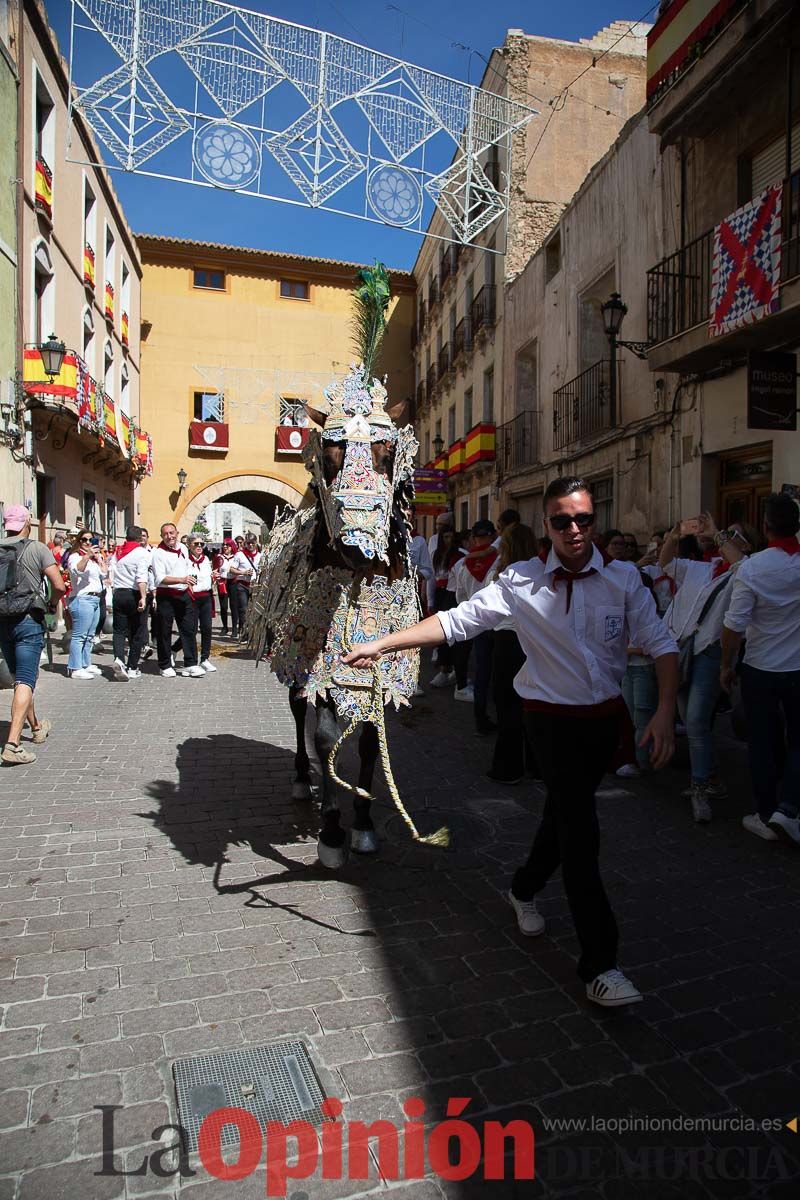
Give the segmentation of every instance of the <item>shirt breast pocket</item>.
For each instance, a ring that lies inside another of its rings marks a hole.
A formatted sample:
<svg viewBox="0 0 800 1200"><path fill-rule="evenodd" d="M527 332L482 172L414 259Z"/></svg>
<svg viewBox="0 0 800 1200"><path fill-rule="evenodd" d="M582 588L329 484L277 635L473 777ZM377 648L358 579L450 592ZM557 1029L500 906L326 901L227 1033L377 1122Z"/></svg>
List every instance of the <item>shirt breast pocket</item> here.
<svg viewBox="0 0 800 1200"><path fill-rule="evenodd" d="M614 644L622 637L625 622L623 606L603 607L596 610L595 621L595 637L601 645Z"/></svg>

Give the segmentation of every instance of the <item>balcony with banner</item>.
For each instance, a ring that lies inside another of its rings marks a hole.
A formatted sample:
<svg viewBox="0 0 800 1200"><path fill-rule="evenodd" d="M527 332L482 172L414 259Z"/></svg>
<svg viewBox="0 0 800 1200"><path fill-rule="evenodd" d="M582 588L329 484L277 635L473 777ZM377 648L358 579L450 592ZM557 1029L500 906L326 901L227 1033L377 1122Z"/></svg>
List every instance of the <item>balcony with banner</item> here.
<svg viewBox="0 0 800 1200"><path fill-rule="evenodd" d="M496 456L496 427L494 423L488 422L482 422L475 425L464 437L464 467L469 468L487 462L494 461Z"/></svg>
<svg viewBox="0 0 800 1200"><path fill-rule="evenodd" d="M95 253L93 247L87 242L84 247L83 266L83 279L85 288L93 293L95 289L96 267Z"/></svg>
<svg viewBox="0 0 800 1200"><path fill-rule="evenodd" d="M647 39L647 96L649 129L671 144L681 137L703 136L719 112L729 110L733 97L763 88L765 62L768 56L766 41L786 40L781 31L793 8L794 0L674 0L661 7L661 14L649 32Z"/></svg>
<svg viewBox="0 0 800 1200"><path fill-rule="evenodd" d="M63 450L70 438L76 439L84 451L84 462L91 460L123 478L131 475L137 478L153 473L153 448L151 436L136 425L90 374L83 359L73 351L66 352L59 374L51 378L45 371L39 348L28 348L24 351L23 390L27 408L34 414L34 437L38 442L47 440L54 449Z"/></svg>
<svg viewBox="0 0 800 1200"><path fill-rule="evenodd" d="M52 223L53 214L52 209L53 198L52 181L52 171L42 156L38 155L36 160L35 169L35 191L34 200L36 211L46 218L47 222Z"/></svg>
<svg viewBox="0 0 800 1200"><path fill-rule="evenodd" d="M553 392L553 449L557 450L592 437L612 428L609 360L600 360Z"/></svg>
<svg viewBox="0 0 800 1200"><path fill-rule="evenodd" d="M769 349L795 340L800 316L800 170L796 170L782 183L771 187L647 271L648 341L653 344L648 355L651 370L700 371L717 365L722 351L728 359L744 358L749 351Z"/></svg>

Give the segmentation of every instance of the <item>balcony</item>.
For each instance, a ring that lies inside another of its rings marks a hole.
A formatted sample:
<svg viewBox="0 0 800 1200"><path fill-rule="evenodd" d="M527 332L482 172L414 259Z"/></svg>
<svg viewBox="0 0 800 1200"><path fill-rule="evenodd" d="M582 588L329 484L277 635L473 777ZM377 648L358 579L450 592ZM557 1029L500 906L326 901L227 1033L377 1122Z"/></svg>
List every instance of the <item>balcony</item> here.
<svg viewBox="0 0 800 1200"><path fill-rule="evenodd" d="M28 408L51 413L48 432L58 417L68 418L60 444L61 449L73 431L88 443L90 438L97 440L93 447L90 443L83 463L94 457L95 465L103 465L111 473L118 468L122 474L127 467L136 477L153 474L153 448L151 436L135 425L127 414L119 410L115 402L91 376L83 359L71 350L65 355L59 375L52 380L45 372L39 349L29 348L24 350L23 371L23 388ZM106 451L101 460L97 458L101 451Z"/></svg>
<svg viewBox="0 0 800 1200"><path fill-rule="evenodd" d="M665 142L673 142L682 136L704 136L722 111L732 112L731 99L750 95L764 84L770 58L774 61L776 47L787 44L788 22L795 0L674 0L649 32L647 42L647 98L650 132L659 134Z"/></svg>
<svg viewBox="0 0 800 1200"><path fill-rule="evenodd" d="M281 424L275 428L275 458L288 459L295 458L299 461L302 452L309 439L310 430L308 426L293 426ZM228 450L227 425L224 449Z"/></svg>
<svg viewBox="0 0 800 1200"><path fill-rule="evenodd" d="M498 428L497 433L497 476L499 481L512 474L532 466L538 459L536 411L524 410L515 417Z"/></svg>
<svg viewBox="0 0 800 1200"><path fill-rule="evenodd" d="M471 320L470 316L465 316L455 326L453 342L453 363L456 364L461 360L466 358L473 349L472 337Z"/></svg>
<svg viewBox="0 0 800 1200"><path fill-rule="evenodd" d="M417 326L419 338L421 339L425 330L427 322L427 306L425 300L420 300L418 310L418 315Z"/></svg>
<svg viewBox="0 0 800 1200"><path fill-rule="evenodd" d="M784 182L782 209L781 284L781 310L710 340L708 330L711 306L714 229L710 229L680 250L673 253L647 272L648 340L656 344L649 354L650 369L699 370L719 364L720 346L724 344L726 356L745 355L748 349L766 349L791 336L791 327L796 325L800 311L800 174L800 169Z"/></svg>
<svg viewBox="0 0 800 1200"><path fill-rule="evenodd" d="M428 399L432 399L438 388L438 364L434 362L429 366L426 376L426 388Z"/></svg>
<svg viewBox="0 0 800 1200"><path fill-rule="evenodd" d="M438 370L437 379L439 382L443 381L450 371L452 366L450 352L449 344L445 344L439 352L437 364Z"/></svg>
<svg viewBox="0 0 800 1200"><path fill-rule="evenodd" d="M609 360L600 360L553 393L553 449L558 450L610 428L610 405Z"/></svg>
<svg viewBox="0 0 800 1200"><path fill-rule="evenodd" d="M441 299L438 277L434 276L430 282L428 300L429 311L432 315Z"/></svg>
<svg viewBox="0 0 800 1200"><path fill-rule="evenodd" d="M486 285L479 290L472 303L470 315L473 339L486 333L493 327L496 319L496 287L492 285Z"/></svg>
<svg viewBox="0 0 800 1200"><path fill-rule="evenodd" d="M464 444L464 467L469 468L484 462L494 461L496 454L496 425L491 422L482 422L472 427L463 440Z"/></svg>
<svg viewBox="0 0 800 1200"><path fill-rule="evenodd" d="M416 392L416 409L417 413L420 413L426 404L427 397L425 381L421 380L417 385Z"/></svg>
<svg viewBox="0 0 800 1200"><path fill-rule="evenodd" d="M452 248L448 248L445 252L440 262L439 283L440 291L443 292L445 288L451 281L454 274Z"/></svg>
<svg viewBox="0 0 800 1200"><path fill-rule="evenodd" d="M83 273L84 287L93 294L95 287L95 253L93 247L87 242L84 248Z"/></svg>
<svg viewBox="0 0 800 1200"><path fill-rule="evenodd" d="M48 223L52 223L52 172L44 158L38 154L35 165L34 205L37 212L44 216Z"/></svg>

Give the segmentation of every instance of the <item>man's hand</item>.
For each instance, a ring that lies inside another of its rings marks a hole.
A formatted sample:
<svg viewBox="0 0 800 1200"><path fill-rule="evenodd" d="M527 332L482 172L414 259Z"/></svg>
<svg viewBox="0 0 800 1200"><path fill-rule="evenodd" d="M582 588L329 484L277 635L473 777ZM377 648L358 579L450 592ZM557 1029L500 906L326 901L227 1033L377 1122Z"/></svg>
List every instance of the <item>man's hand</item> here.
<svg viewBox="0 0 800 1200"><path fill-rule="evenodd" d="M720 685L725 692L730 694L732 690L735 680L735 667L723 665L720 670Z"/></svg>
<svg viewBox="0 0 800 1200"><path fill-rule="evenodd" d="M674 725L674 715L672 710L668 711L657 710L640 739L639 746L644 747L651 743L650 758L653 769L658 770L667 765L674 753L675 748Z"/></svg>
<svg viewBox="0 0 800 1200"><path fill-rule="evenodd" d="M346 665L352 666L358 669L370 668L379 658L383 650L384 639L376 639L376 640L359 645L358 648L342 656L342 662Z"/></svg>
<svg viewBox="0 0 800 1200"><path fill-rule="evenodd" d="M146 600L141 597L137 603L137 612L143 612L146 606Z"/></svg>

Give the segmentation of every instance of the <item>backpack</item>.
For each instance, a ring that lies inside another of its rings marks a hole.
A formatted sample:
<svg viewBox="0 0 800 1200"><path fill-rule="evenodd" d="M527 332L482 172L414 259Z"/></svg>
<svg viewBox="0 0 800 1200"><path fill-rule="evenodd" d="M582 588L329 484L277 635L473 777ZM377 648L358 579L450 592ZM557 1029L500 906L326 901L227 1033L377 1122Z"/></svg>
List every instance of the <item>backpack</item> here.
<svg viewBox="0 0 800 1200"><path fill-rule="evenodd" d="M20 562L24 549L29 543L29 539L22 539L16 543L10 544L0 542L0 617L25 615L42 599L39 588L32 590L29 582L23 578L20 568Z"/></svg>

